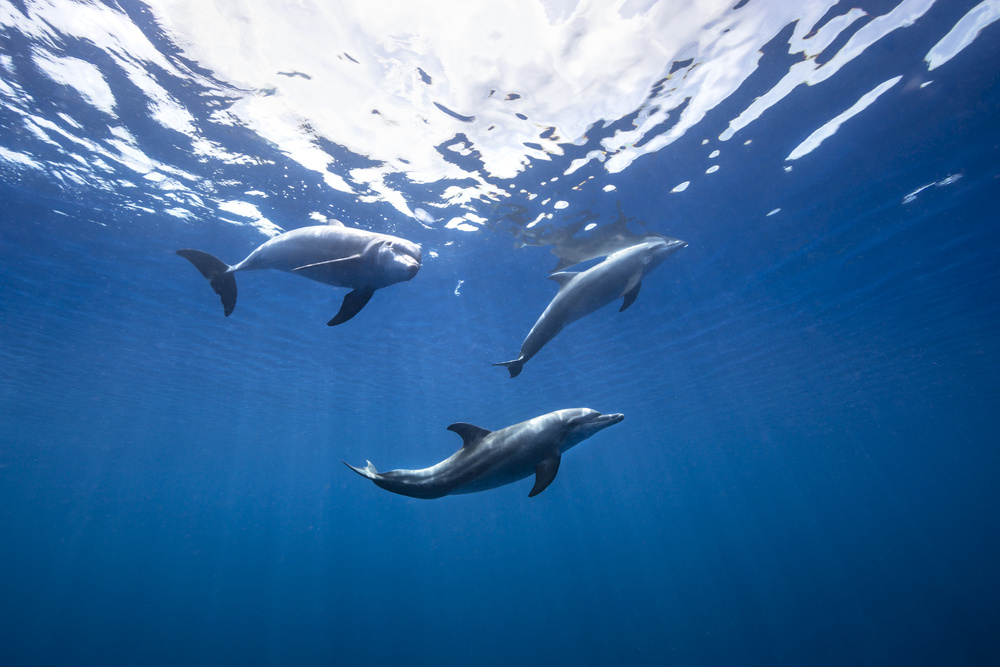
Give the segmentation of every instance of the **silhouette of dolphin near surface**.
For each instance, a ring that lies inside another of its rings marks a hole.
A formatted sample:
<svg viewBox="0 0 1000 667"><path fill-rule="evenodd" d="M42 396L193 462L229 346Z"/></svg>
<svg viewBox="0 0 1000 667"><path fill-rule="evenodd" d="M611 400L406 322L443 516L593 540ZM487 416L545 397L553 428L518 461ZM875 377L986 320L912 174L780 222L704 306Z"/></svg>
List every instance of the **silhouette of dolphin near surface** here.
<svg viewBox="0 0 1000 667"><path fill-rule="evenodd" d="M447 428L463 437L463 446L454 454L438 464L420 470L395 470L379 473L369 460L365 467L347 466L384 489L397 494L424 499L483 491L511 483L535 474L535 483L528 497L533 497L544 490L554 479L564 452L602 430L624 420L623 414L602 414L587 407L555 411L496 431L491 431L466 423L454 423Z"/></svg>
<svg viewBox="0 0 1000 667"><path fill-rule="evenodd" d="M248 270L275 269L299 275L325 284L353 289L345 297L338 313L327 325L334 326L350 320L368 303L375 290L413 278L421 267L421 250L417 244L397 237L351 228L336 223L330 225L308 226L280 234L261 245L242 261L232 266L205 252L189 249L178 250L177 254L189 260L202 274L221 298L225 316L229 316L235 307L237 292L235 272Z"/></svg>
<svg viewBox="0 0 1000 667"><path fill-rule="evenodd" d="M568 324L595 311L618 298L625 297L619 312L628 308L638 296L642 279L668 256L677 250L687 245L684 241L667 237L662 237L637 244L613 253L600 263L582 272L564 272L552 273L549 277L559 283L560 290L536 322L522 344L519 356L516 360L497 363L493 365L507 367L511 378L518 376L524 364L536 354Z"/></svg>

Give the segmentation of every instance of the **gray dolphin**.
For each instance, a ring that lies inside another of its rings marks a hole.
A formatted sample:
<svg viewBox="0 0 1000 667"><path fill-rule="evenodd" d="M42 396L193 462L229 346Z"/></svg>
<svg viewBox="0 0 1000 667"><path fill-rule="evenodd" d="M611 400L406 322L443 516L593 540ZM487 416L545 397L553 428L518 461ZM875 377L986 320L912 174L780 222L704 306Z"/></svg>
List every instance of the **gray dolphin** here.
<svg viewBox="0 0 1000 667"><path fill-rule="evenodd" d="M531 221L534 215L528 208L520 205L498 204L497 208L510 210L504 217L517 225L511 232L522 246L552 246L551 252L558 257L558 262L550 272L560 271L582 262L609 255L616 251L657 238L666 238L662 235L654 232L632 233L627 223L636 222L643 227L645 223L626 217L618 201L618 217L609 224L598 226L593 222L605 217L585 209L563 219L570 223L558 228L546 223L535 226Z"/></svg>
<svg viewBox="0 0 1000 667"><path fill-rule="evenodd" d="M413 278L421 267L421 250L417 244L397 237L347 227L337 224L304 227L278 235L258 247L240 263L231 266L207 253L190 249L177 250L177 254L189 260L202 274L221 298L225 316L229 316L235 307L237 290L234 274L238 271L265 269L275 269L288 272L330 285L353 289L345 297L338 313L327 325L334 326L350 320L368 303L375 290Z"/></svg>
<svg viewBox="0 0 1000 667"><path fill-rule="evenodd" d="M536 322L522 344L519 357L515 360L493 364L508 367L511 379L520 374L523 365L570 323L593 312L620 297L624 297L620 312L628 308L635 300L639 292L643 277L659 265L667 256L688 244L683 241L667 237L662 237L637 244L613 253L600 263L582 272L564 272L552 273L549 277L560 284L559 291Z"/></svg>
<svg viewBox="0 0 1000 667"><path fill-rule="evenodd" d="M496 431L491 431L466 423L454 423L447 428L463 437L463 446L454 454L438 464L419 470L393 470L379 474L369 460L364 468L344 464L385 490L402 495L425 499L483 491L505 485L535 474L535 483L528 496L532 497L543 491L555 477L564 452L602 430L623 420L623 414L603 414L588 408L561 409Z"/></svg>
<svg viewBox="0 0 1000 667"><path fill-rule="evenodd" d="M558 272L579 263L585 262L592 259L609 255L617 251L645 242L657 239L665 239L662 235L652 232L641 234L633 234L627 230L623 233L611 227L597 229L592 237L579 239L571 239L554 246L550 251L559 258L552 272Z"/></svg>

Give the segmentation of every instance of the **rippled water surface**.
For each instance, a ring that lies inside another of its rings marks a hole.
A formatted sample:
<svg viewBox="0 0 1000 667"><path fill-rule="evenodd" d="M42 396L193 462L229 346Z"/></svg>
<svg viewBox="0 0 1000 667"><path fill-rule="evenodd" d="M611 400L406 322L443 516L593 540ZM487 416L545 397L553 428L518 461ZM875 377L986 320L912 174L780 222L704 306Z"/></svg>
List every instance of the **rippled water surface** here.
<svg viewBox="0 0 1000 667"><path fill-rule="evenodd" d="M0 642L10 664L393 664L986 664L997 652L1000 541L997 508L1000 299L998 5L974 0L647 2L248 2L0 0L0 532ZM566 454L550 488L530 499L531 479L486 492L425 501L389 494L342 466L371 460L379 470L426 467L452 454L462 443L446 426L466 421L492 430L570 406L627 416ZM351 322L327 328L346 291L276 271L239 273L239 305L228 319L205 280L175 250L196 247L234 264L271 237L298 227L339 223L420 243L424 262L414 280L384 288ZM615 249L656 234L688 242L644 279L637 301L621 314L618 301L566 327L513 379L494 363L510 359L559 287L547 277L561 259L585 270Z"/></svg>

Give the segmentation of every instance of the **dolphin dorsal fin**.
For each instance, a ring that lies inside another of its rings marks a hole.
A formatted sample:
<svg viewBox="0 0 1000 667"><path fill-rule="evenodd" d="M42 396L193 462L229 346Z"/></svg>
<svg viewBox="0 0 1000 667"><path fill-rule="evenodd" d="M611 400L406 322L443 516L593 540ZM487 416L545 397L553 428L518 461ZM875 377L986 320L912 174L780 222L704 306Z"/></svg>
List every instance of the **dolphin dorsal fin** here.
<svg viewBox="0 0 1000 667"><path fill-rule="evenodd" d="M551 270L554 272L559 272L566 268L570 267L577 263L568 258L560 257L554 269Z"/></svg>
<svg viewBox="0 0 1000 667"><path fill-rule="evenodd" d="M454 423L447 427L447 430L454 432L461 436L463 440L463 448L470 448L474 447L486 437L491 434L491 431L468 423L459 422Z"/></svg>
<svg viewBox="0 0 1000 667"><path fill-rule="evenodd" d="M567 285L569 281L579 275L579 272L561 271L549 275L549 279L556 281L559 285L561 290Z"/></svg>

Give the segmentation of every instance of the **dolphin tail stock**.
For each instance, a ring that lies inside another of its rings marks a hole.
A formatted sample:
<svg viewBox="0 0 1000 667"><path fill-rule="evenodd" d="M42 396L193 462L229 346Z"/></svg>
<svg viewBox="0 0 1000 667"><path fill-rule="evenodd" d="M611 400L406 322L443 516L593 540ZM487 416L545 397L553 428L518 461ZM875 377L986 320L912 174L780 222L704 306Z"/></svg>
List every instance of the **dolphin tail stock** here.
<svg viewBox="0 0 1000 667"><path fill-rule="evenodd" d="M182 249L175 252L180 256L190 261L210 283L214 291L220 296L226 318L233 312L237 297L237 285L230 266L212 255L201 251L190 249Z"/></svg>
<svg viewBox="0 0 1000 667"><path fill-rule="evenodd" d="M521 373L523 366L526 360L520 357L518 359L491 364L494 366L501 366L506 367L510 374L510 378L515 378Z"/></svg>
<svg viewBox="0 0 1000 667"><path fill-rule="evenodd" d="M366 466L362 468L353 466L342 460L342 462L349 468L360 475L369 479L376 480L379 476L379 474L371 462L366 460Z"/></svg>

